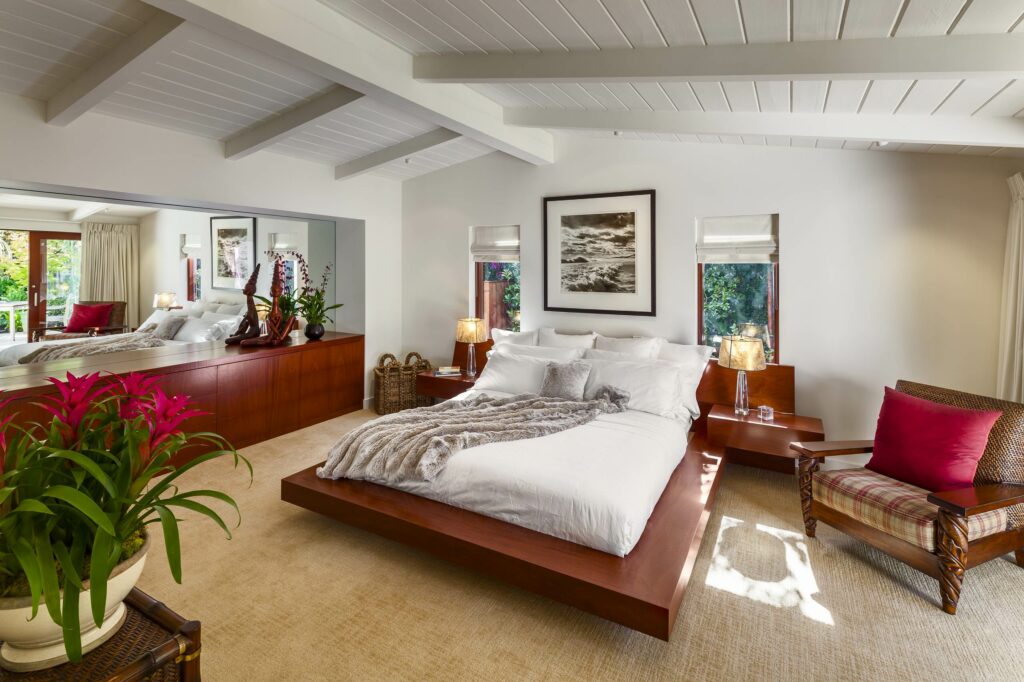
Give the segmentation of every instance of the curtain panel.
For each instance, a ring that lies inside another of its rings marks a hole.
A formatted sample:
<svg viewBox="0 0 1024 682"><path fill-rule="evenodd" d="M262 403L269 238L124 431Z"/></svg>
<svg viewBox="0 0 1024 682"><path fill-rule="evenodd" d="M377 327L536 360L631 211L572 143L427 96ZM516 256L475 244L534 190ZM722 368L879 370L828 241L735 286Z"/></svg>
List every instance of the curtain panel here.
<svg viewBox="0 0 1024 682"><path fill-rule="evenodd" d="M999 353L998 358L997 393L1000 398L1017 402L1024 402L1024 174L1019 173L1007 179L1011 193L1011 200L1005 253Z"/></svg>
<svg viewBox="0 0 1024 682"><path fill-rule="evenodd" d="M80 300L91 301L126 301L126 324L133 328L138 327L140 306L139 295L139 225L126 224L83 223L82 228L82 252Z"/></svg>

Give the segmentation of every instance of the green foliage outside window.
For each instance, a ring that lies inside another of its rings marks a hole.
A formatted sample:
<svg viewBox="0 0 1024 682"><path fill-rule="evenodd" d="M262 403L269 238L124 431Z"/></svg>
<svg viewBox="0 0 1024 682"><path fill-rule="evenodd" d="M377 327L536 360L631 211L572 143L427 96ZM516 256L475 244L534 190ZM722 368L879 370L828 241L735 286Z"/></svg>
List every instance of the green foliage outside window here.
<svg viewBox="0 0 1024 682"><path fill-rule="evenodd" d="M745 323L768 324L768 287L773 275L773 266L769 264L709 264L703 265L703 316L704 342L713 346L715 338L737 333L739 326Z"/></svg>
<svg viewBox="0 0 1024 682"><path fill-rule="evenodd" d="M72 303L77 301L80 276L80 242L76 240L56 240L47 241L47 258L48 290L47 313L48 321L65 321L65 311ZM28 301L28 266L29 232L18 230L0 230L0 301ZM7 332L8 315L0 316L0 332ZM18 312L18 329L24 331L26 321L23 312Z"/></svg>
<svg viewBox="0 0 1024 682"><path fill-rule="evenodd" d="M520 322L518 314L520 307L520 262L492 262L484 264L484 281L502 281L507 282L503 297L506 313L513 331L520 331Z"/></svg>

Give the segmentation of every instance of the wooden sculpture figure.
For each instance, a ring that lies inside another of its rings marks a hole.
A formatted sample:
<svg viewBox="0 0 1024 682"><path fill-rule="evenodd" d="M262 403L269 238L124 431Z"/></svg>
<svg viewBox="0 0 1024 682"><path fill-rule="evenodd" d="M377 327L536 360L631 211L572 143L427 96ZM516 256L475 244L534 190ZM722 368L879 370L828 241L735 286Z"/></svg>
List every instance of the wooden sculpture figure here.
<svg viewBox="0 0 1024 682"><path fill-rule="evenodd" d="M275 262L270 290L272 305L271 309L266 319L267 333L257 338L249 338L241 341L241 346L261 346L268 345L275 346L289 341L291 332L295 324L294 314L284 319L279 306L279 299L283 292L283 263L279 260Z"/></svg>
<svg viewBox="0 0 1024 682"><path fill-rule="evenodd" d="M260 268L260 264L256 264L255 268L242 291L246 296L246 305L247 311L234 334L225 340L226 345L235 345L246 339L260 336L260 329L259 318L254 298Z"/></svg>

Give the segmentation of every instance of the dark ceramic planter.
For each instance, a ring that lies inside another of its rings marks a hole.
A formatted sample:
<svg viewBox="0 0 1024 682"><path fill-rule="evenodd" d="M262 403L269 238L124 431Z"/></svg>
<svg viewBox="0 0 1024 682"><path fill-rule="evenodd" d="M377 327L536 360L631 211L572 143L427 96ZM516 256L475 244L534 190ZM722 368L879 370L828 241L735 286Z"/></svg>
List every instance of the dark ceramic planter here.
<svg viewBox="0 0 1024 682"><path fill-rule="evenodd" d="M321 324L307 324L304 329L304 333L307 338L311 340L320 340L325 333L325 327Z"/></svg>

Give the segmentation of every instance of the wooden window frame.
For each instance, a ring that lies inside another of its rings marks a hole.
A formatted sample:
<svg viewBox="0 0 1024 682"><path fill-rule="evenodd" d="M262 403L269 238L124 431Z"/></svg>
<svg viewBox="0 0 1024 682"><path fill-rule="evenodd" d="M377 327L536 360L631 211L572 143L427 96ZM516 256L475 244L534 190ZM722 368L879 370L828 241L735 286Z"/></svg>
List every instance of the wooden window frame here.
<svg viewBox="0 0 1024 682"><path fill-rule="evenodd" d="M771 332L774 345L774 352L772 364L780 364L780 350L781 344L779 331L780 325L780 295L779 282L780 266L777 261L772 263L774 296L773 307L773 317L771 327ZM703 289L704 263L698 261L697 266L697 343L704 343L703 308Z"/></svg>

